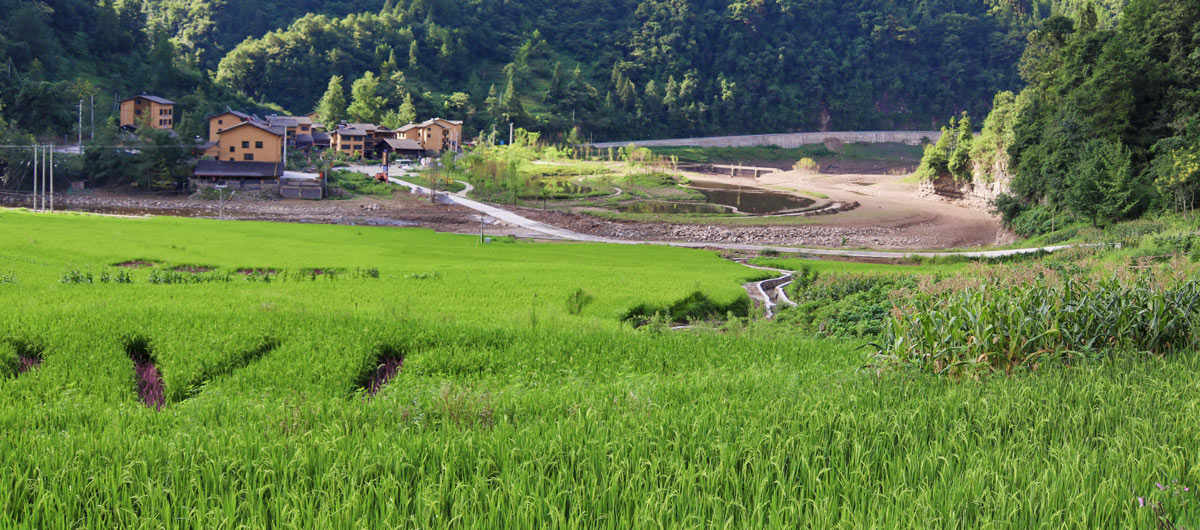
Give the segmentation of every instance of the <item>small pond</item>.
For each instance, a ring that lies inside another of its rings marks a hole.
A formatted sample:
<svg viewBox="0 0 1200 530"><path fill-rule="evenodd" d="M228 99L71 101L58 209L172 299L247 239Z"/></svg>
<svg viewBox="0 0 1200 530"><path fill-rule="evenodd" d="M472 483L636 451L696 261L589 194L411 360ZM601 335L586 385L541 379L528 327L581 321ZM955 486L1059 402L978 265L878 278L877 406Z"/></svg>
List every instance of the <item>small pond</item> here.
<svg viewBox="0 0 1200 530"><path fill-rule="evenodd" d="M703 193L710 205L721 205L735 208L741 213L758 215L771 214L801 210L815 204L815 200L787 193L770 191L730 184L707 182L693 182L689 187Z"/></svg>
<svg viewBox="0 0 1200 530"><path fill-rule="evenodd" d="M618 210L622 212L631 213L670 214L726 214L733 212L729 209L718 205L699 202L682 203L678 202L654 201L639 201L620 206Z"/></svg>

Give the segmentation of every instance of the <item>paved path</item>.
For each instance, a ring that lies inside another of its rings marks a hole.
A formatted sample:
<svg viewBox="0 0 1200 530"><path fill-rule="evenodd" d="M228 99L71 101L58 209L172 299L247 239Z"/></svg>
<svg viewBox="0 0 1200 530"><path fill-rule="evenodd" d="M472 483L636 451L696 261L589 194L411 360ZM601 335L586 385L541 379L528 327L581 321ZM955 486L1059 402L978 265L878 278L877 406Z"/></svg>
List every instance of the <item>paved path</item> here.
<svg viewBox="0 0 1200 530"><path fill-rule="evenodd" d="M685 248L697 248L735 250L758 252L766 250L782 253L815 256L882 259L922 257L942 257L959 256L975 258L993 258L1045 252L1054 252L1069 248L1073 245L1059 245L1040 247L982 251L950 252L880 251L793 247L784 246L694 242L682 242L614 239L584 234L529 219L507 210L473 200L457 194L447 194L438 192L440 196L456 204L472 209L501 221L558 239L586 242L640 245L655 245ZM401 170L389 168L389 179L392 183L407 187L417 193L430 194L430 189L395 178L407 174ZM374 175L380 171L380 166L352 166L348 169Z"/></svg>

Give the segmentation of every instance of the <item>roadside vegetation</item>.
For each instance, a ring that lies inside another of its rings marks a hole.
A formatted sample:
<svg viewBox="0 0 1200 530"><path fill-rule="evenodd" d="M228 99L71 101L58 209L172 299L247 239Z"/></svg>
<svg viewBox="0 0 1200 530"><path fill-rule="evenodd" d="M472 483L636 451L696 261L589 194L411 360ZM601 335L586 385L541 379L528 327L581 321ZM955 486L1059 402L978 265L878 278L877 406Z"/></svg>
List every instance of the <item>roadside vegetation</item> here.
<svg viewBox="0 0 1200 530"><path fill-rule="evenodd" d="M351 198L355 196L363 196L390 197L398 190L395 185L385 182L380 182L373 177L356 172L347 170L335 169L330 174L328 185L332 190L328 198L339 199Z"/></svg>

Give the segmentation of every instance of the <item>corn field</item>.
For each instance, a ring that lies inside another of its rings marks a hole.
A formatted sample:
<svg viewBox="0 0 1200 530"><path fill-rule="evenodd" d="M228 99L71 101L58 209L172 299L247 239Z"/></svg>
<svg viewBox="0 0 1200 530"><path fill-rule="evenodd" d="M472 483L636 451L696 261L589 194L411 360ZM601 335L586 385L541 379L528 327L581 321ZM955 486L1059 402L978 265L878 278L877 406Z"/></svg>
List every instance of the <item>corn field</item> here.
<svg viewBox="0 0 1200 530"><path fill-rule="evenodd" d="M1035 370L1049 363L1094 359L1115 353L1165 355L1196 348L1200 303L1200 282L1193 280L1167 285L1146 274L1123 279L1115 277L1097 281L1072 276L1053 283L1041 278L1025 286L997 279L978 287L958 292L914 295L887 320L874 360L882 366L897 365L954 377L975 377L991 373Z"/></svg>

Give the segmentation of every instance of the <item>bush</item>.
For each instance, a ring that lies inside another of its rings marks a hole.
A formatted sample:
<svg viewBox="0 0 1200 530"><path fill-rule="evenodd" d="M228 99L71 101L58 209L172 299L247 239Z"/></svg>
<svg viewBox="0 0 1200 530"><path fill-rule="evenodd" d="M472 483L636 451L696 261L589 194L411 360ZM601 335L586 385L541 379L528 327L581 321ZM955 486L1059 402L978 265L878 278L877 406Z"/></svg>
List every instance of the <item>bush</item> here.
<svg viewBox="0 0 1200 530"><path fill-rule="evenodd" d="M666 319L672 322L680 323L684 322L717 319L729 314L740 317L748 316L752 305L748 296L742 296L727 304L722 304L711 299L704 293L697 291L665 307L648 304L641 304L627 311L623 317L624 321L633 322L635 326L643 326L658 318Z"/></svg>
<svg viewBox="0 0 1200 530"><path fill-rule="evenodd" d="M1014 195L1005 193L999 195L992 203L993 210L1001 216L1004 227L1012 228L1017 218L1030 208L1022 199Z"/></svg>
<svg viewBox="0 0 1200 530"><path fill-rule="evenodd" d="M594 296L590 293L582 289L577 289L569 295L566 303L568 312L573 315L579 315L587 305L594 301Z"/></svg>
<svg viewBox="0 0 1200 530"><path fill-rule="evenodd" d="M798 306L780 311L778 319L796 326L805 331L824 336L855 337L867 337L877 335L883 331L884 323L894 305L890 298L895 290L915 286L915 277L887 275L852 275L821 277L806 269L797 273L789 290L789 295Z"/></svg>
<svg viewBox="0 0 1200 530"><path fill-rule="evenodd" d="M819 166L813 159L805 157L796 162L793 167L794 170L804 173L817 173L819 170Z"/></svg>

